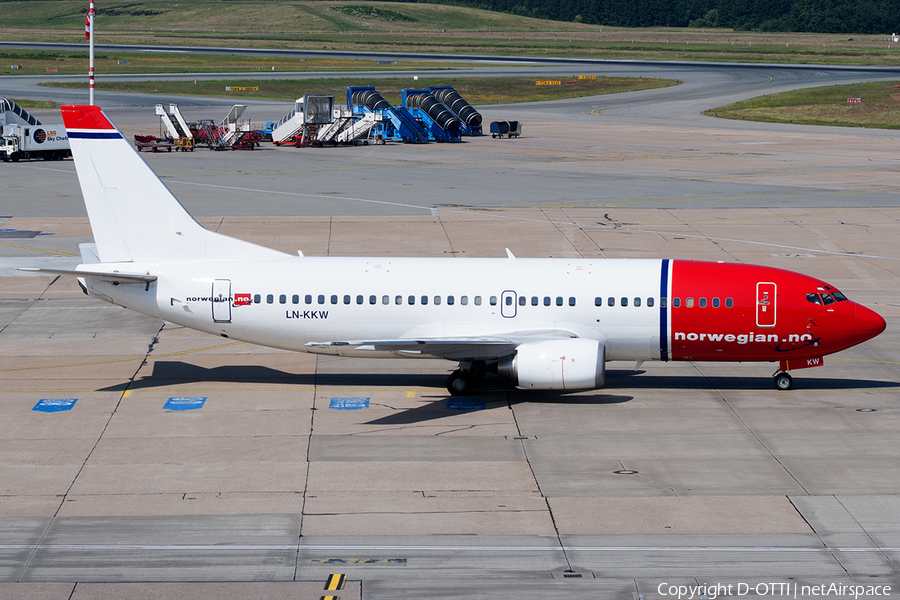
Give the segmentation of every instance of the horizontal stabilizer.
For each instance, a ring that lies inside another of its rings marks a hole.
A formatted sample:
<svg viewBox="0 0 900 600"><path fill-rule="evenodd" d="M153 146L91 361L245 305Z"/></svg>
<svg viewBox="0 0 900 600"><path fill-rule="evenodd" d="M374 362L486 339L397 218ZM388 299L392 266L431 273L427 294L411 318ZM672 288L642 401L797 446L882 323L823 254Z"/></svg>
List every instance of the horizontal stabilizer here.
<svg viewBox="0 0 900 600"><path fill-rule="evenodd" d="M107 281L115 283L150 283L157 280L157 276L153 275L95 271L77 270L52 269L31 267L19 267L19 271L34 272L44 274L60 275L101 279Z"/></svg>

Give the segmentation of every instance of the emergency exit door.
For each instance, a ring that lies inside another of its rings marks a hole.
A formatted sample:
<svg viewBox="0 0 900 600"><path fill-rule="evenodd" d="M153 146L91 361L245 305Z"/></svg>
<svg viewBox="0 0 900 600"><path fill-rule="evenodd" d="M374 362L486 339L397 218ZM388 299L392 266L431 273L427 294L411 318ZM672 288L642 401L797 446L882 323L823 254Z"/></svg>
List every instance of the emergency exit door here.
<svg viewBox="0 0 900 600"><path fill-rule="evenodd" d="M756 293L757 302L756 313L756 323L758 327L775 327L776 323L776 284L772 282L758 282Z"/></svg>

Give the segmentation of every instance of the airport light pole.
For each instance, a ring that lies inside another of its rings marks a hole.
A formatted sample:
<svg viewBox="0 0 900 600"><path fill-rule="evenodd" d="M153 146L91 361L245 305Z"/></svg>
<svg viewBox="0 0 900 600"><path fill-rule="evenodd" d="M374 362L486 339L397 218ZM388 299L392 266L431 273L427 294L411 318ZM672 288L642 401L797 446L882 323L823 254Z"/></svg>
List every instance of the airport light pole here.
<svg viewBox="0 0 900 600"><path fill-rule="evenodd" d="M85 26L85 35L89 42L89 104L94 106L94 36L93 27L95 14L94 1L90 0L90 7L87 16Z"/></svg>

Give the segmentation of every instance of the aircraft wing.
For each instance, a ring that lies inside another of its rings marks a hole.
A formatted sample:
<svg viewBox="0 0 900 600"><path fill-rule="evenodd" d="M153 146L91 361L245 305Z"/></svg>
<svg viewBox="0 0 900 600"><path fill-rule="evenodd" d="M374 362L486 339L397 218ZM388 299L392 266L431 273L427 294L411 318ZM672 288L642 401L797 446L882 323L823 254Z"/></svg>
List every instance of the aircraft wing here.
<svg viewBox="0 0 900 600"><path fill-rule="evenodd" d="M157 280L157 276L144 274L133 274L113 272L78 270L53 269L32 267L21 267L17 269L21 271L60 275L65 275L78 277L95 278L116 283L150 283Z"/></svg>
<svg viewBox="0 0 900 600"><path fill-rule="evenodd" d="M562 330L542 330L538 331L514 332L494 337L474 337L346 341L312 342L306 344L308 351L312 353L359 357L386 355L433 357L451 360L492 360L513 354L518 346L527 342L551 339L566 339L576 337L572 333Z"/></svg>

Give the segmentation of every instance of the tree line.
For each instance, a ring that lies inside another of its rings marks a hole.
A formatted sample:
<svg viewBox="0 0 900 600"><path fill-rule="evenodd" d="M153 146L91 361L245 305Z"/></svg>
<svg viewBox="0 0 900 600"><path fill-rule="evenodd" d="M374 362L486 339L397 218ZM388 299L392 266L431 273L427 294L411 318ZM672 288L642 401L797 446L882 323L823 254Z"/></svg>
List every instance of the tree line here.
<svg viewBox="0 0 900 600"><path fill-rule="evenodd" d="M900 0L443 0L436 1L442 3L509 13L530 17L622 27L709 27L764 31L833 33L886 34L900 31Z"/></svg>

